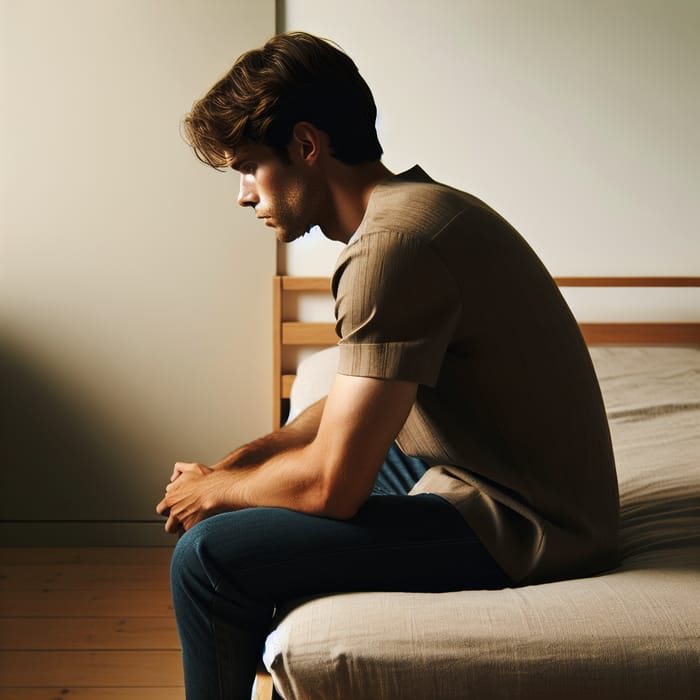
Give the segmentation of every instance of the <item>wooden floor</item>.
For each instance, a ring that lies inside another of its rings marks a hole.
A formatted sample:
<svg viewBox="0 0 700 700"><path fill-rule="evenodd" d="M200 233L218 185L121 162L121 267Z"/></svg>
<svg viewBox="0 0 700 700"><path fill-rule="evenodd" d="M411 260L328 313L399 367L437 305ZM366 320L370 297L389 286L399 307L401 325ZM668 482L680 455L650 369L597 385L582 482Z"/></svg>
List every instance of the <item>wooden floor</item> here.
<svg viewBox="0 0 700 700"><path fill-rule="evenodd" d="M0 548L0 699L9 700L184 700L180 652L168 583L171 548ZM259 683L260 698L272 691L268 679Z"/></svg>

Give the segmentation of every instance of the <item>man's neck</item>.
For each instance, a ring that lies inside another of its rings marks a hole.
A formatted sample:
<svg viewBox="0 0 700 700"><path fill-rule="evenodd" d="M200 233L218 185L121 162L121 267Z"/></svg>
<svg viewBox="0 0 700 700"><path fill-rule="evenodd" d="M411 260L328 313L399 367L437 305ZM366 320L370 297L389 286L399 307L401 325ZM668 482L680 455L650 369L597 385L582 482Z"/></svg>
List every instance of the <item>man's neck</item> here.
<svg viewBox="0 0 700 700"><path fill-rule="evenodd" d="M393 175L380 160L357 165L348 165L331 158L327 164L328 184L330 198L326 219L320 227L327 238L347 243L359 226L365 214L372 192L379 183Z"/></svg>

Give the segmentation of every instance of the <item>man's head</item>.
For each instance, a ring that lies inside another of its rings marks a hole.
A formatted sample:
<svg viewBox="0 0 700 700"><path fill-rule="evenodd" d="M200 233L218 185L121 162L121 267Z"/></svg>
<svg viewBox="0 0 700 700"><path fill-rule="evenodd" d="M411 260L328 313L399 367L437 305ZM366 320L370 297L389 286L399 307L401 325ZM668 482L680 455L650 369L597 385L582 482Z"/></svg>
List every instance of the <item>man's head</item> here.
<svg viewBox="0 0 700 700"><path fill-rule="evenodd" d="M370 90L350 57L326 41L301 31L274 36L262 48L247 52L239 58L229 72L194 106L184 123L186 136L200 160L216 168L226 168L238 149L246 143L271 147L285 161L294 126L300 122L308 122L328 135L332 156L349 165L378 161L382 154L375 127L376 107Z"/></svg>

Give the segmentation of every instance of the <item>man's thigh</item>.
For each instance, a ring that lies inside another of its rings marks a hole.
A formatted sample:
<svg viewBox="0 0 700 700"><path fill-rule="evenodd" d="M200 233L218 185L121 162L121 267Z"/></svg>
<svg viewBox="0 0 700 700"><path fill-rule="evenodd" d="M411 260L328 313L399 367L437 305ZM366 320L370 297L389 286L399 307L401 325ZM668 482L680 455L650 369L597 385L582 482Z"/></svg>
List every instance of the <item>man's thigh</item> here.
<svg viewBox="0 0 700 700"><path fill-rule="evenodd" d="M279 602L295 597L346 591L399 591L434 592L479 588L497 588L509 585L509 581L453 506L438 496L425 494L417 496L373 496L350 520L337 520L308 515L281 508L253 508L213 517L192 529L191 535L203 538L207 554L221 576L218 591L222 593L231 586L240 594L245 591L256 599Z"/></svg>

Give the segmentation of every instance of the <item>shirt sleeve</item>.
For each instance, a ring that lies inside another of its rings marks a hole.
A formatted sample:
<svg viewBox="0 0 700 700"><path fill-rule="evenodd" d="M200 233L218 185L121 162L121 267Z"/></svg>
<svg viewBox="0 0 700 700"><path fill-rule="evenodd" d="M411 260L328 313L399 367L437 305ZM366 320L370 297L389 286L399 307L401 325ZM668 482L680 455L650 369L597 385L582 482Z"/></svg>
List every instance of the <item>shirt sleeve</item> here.
<svg viewBox="0 0 700 700"><path fill-rule="evenodd" d="M460 297L453 279L431 247L416 237L393 232L363 233L341 253L333 279L333 292L335 297L336 329L340 339L339 373L349 375L414 381L429 386L435 386L444 357L460 315Z"/></svg>

